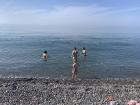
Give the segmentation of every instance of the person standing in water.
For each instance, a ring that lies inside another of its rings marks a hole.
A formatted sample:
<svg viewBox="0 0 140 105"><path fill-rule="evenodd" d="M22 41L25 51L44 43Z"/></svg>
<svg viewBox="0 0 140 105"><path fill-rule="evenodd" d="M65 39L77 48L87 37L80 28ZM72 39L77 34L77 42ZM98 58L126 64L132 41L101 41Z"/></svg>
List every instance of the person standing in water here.
<svg viewBox="0 0 140 105"><path fill-rule="evenodd" d="M85 48L86 47L83 47L81 52L82 52L83 57L84 56L87 56L87 52Z"/></svg>
<svg viewBox="0 0 140 105"><path fill-rule="evenodd" d="M76 46L72 51L72 60L73 64L75 61L77 63L78 52L77 51Z"/></svg>
<svg viewBox="0 0 140 105"><path fill-rule="evenodd" d="M48 52L46 51L44 51L42 55L42 58L45 60L49 59L48 58Z"/></svg>
<svg viewBox="0 0 140 105"><path fill-rule="evenodd" d="M72 50L72 80L76 80L77 78L77 74L78 66L77 61L78 57L77 59L78 55L78 53L76 47Z"/></svg>
<svg viewBox="0 0 140 105"><path fill-rule="evenodd" d="M84 64L85 63L87 59L86 56L87 56L87 52L85 47L83 47L81 51L81 52L83 59Z"/></svg>

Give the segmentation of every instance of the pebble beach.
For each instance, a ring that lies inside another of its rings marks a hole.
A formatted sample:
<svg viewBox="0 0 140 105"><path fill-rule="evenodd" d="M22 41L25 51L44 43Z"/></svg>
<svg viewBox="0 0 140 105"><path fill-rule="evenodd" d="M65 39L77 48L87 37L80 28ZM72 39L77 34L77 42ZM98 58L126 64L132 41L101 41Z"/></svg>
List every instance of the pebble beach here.
<svg viewBox="0 0 140 105"><path fill-rule="evenodd" d="M140 103L140 80L134 79L102 79L82 80L78 80L74 81L67 79L56 79L36 78L1 78L0 81L0 105L109 105L109 101L108 103L106 96L112 96L114 101L116 101L120 103L120 105L127 105L128 100L132 99L136 100Z"/></svg>

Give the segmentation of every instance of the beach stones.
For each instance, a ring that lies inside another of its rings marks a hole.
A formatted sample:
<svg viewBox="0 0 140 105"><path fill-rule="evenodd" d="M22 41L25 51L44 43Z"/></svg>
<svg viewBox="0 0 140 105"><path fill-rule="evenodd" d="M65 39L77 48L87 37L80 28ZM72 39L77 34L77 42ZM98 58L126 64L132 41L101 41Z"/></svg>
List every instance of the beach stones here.
<svg viewBox="0 0 140 105"><path fill-rule="evenodd" d="M123 105L119 103L120 102L114 101L110 101L110 105Z"/></svg>
<svg viewBox="0 0 140 105"><path fill-rule="evenodd" d="M78 80L74 82L74 81L67 80L47 79L37 79L31 78L33 79L10 79L0 80L1 85L0 90L0 104L3 105L14 105L12 104L21 105L71 105L127 105L128 100L134 98L132 99L136 99L139 102L140 91L139 86L140 86L140 82L138 80L134 82L130 82L127 80ZM106 101L106 96L110 96L107 99L111 101ZM112 101L112 97L114 98ZM138 103L135 105L139 105ZM125 91L128 90L130 91Z"/></svg>

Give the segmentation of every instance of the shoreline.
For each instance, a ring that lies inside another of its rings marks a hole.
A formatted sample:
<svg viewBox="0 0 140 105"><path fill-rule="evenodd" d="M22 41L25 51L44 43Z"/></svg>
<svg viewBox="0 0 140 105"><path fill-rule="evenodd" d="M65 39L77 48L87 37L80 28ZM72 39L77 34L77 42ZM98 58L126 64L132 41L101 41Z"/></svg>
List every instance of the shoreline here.
<svg viewBox="0 0 140 105"><path fill-rule="evenodd" d="M21 105L19 104L26 105L75 105L107 105L106 97L110 95L113 96L114 100L118 101L119 102L123 104L121 105L127 105L128 100L133 99L138 100L136 101L140 102L140 79L84 79L73 81L69 79L56 79L36 78L0 78L0 105Z"/></svg>

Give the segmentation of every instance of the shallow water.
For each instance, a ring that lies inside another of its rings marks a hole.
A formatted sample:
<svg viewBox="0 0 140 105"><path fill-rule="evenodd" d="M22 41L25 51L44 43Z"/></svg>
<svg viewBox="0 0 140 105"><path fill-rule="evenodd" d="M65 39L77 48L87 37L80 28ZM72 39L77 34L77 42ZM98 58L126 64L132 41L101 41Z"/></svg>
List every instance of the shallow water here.
<svg viewBox="0 0 140 105"><path fill-rule="evenodd" d="M73 47L77 47L78 49L79 54L78 59L79 63L78 76L80 78L92 79L93 78L131 78L140 78L140 38L104 38L90 37L92 36L82 37L73 37L75 38L67 37L62 37L46 35L47 36L39 35L34 36L26 33L26 35L24 34L19 34L13 33L13 35L10 35L6 34L0 35L0 72L1 76L12 76L10 77L17 76L25 76L40 77L63 78L70 78L71 76L71 51ZM80 51L82 47L86 47L87 49L88 55L85 62L81 55ZM47 50L49 54L49 58L47 62L41 59L41 53L45 50Z"/></svg>

